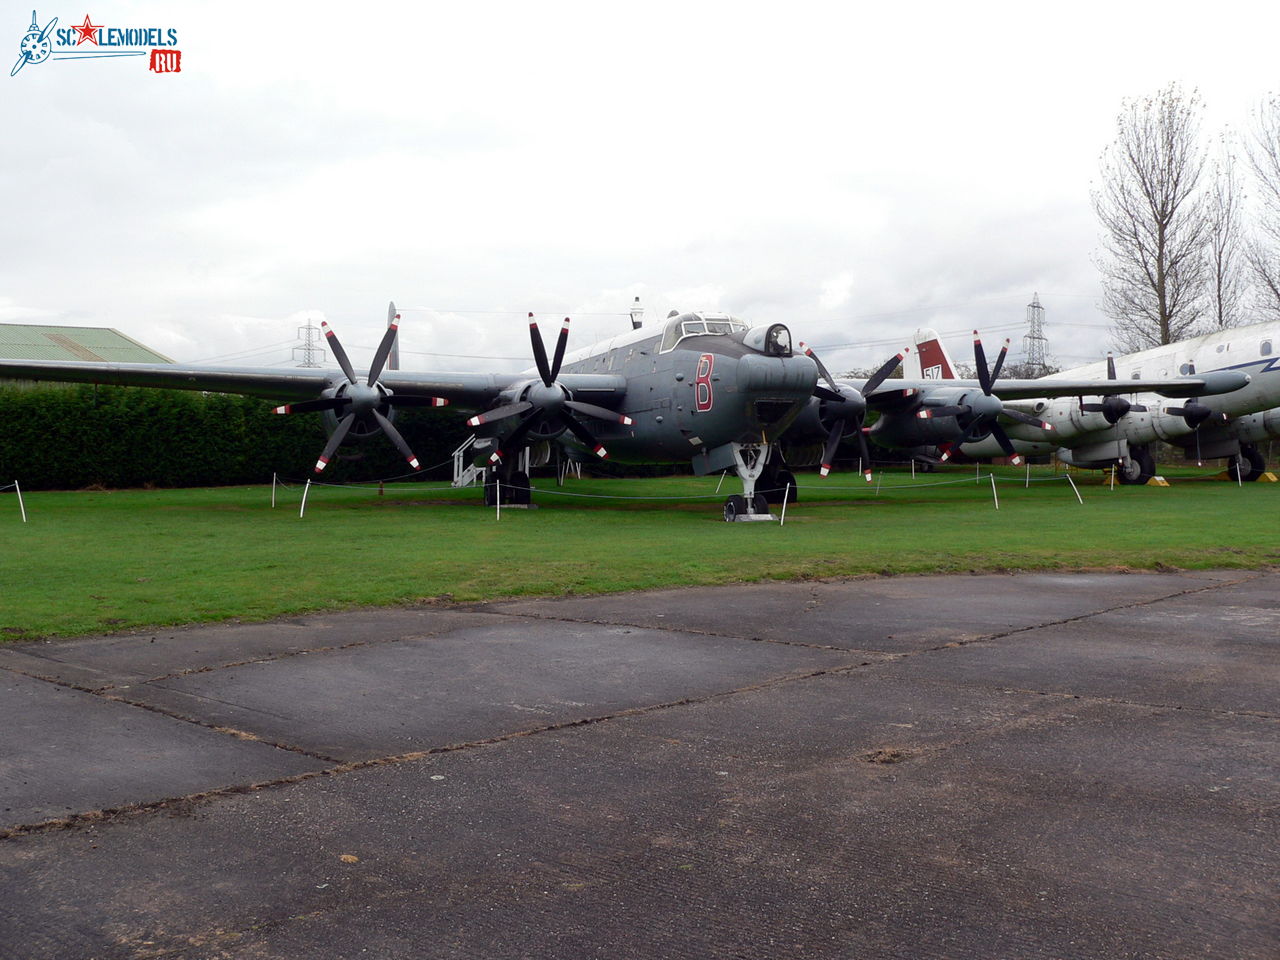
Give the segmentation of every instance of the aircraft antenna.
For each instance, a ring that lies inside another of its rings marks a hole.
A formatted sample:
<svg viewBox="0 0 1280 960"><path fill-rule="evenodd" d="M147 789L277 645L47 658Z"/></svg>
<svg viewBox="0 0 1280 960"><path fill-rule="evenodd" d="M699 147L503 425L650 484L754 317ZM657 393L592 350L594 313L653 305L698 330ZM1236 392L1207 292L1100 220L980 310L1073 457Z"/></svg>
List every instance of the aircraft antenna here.
<svg viewBox="0 0 1280 960"><path fill-rule="evenodd" d="M1023 348L1029 375L1037 377L1045 375L1047 371L1045 355L1046 338L1044 334L1044 309L1038 300L1038 292L1033 295L1033 300L1026 308L1026 318L1029 332L1023 337Z"/></svg>
<svg viewBox="0 0 1280 960"><path fill-rule="evenodd" d="M311 368L320 367L325 358L325 350L320 346L321 340L321 332L319 327L310 323L297 329L298 338L302 341L302 345L293 347L293 360L300 360L298 367Z"/></svg>

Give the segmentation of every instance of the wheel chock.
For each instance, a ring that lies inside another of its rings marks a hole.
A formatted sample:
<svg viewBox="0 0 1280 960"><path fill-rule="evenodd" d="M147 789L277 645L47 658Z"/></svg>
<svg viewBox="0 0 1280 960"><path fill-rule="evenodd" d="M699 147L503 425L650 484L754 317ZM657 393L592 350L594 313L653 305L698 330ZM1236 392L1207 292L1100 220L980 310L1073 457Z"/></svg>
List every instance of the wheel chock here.
<svg viewBox="0 0 1280 960"><path fill-rule="evenodd" d="M1278 482L1278 478L1274 472L1264 471L1258 478L1256 482Z"/></svg>
<svg viewBox="0 0 1280 960"><path fill-rule="evenodd" d="M1170 487L1169 483L1163 476L1155 475L1148 480L1146 485L1151 486L1166 487Z"/></svg>

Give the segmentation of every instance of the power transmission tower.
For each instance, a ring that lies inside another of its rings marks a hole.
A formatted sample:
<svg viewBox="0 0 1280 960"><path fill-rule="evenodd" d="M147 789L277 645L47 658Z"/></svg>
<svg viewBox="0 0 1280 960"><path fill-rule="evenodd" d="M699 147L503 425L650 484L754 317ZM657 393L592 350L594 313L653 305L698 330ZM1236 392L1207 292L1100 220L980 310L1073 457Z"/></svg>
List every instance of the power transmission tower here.
<svg viewBox="0 0 1280 960"><path fill-rule="evenodd" d="M1023 349L1026 364L1032 376L1043 376L1047 371L1045 347L1047 342L1044 332L1044 309L1035 292L1032 302L1026 306L1026 317L1029 329L1023 340Z"/></svg>
<svg viewBox="0 0 1280 960"><path fill-rule="evenodd" d="M295 346L292 351L294 360L302 359L298 367L319 367L326 358L325 350L320 347L321 337L321 329L313 324L309 324L298 328L298 336L303 342L301 346Z"/></svg>

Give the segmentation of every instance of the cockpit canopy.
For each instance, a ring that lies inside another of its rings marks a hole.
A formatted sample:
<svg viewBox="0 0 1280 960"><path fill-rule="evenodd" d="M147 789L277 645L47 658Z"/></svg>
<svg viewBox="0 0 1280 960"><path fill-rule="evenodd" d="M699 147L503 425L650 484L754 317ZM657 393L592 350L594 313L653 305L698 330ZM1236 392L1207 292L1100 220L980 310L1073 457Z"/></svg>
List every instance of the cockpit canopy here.
<svg viewBox="0 0 1280 960"><path fill-rule="evenodd" d="M673 349L684 338L694 336L744 334L748 329L748 324L727 314L697 313L686 313L675 316L667 321L659 347L659 353L664 353Z"/></svg>

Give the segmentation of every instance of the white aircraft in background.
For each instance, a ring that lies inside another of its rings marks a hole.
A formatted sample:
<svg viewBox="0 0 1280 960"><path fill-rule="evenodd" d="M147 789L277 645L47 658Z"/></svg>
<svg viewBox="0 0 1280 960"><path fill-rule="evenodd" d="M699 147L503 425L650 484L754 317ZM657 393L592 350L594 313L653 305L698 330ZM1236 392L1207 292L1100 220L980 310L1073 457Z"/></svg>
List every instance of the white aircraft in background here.
<svg viewBox="0 0 1280 960"><path fill-rule="evenodd" d="M1280 436L1280 323L1270 322L1223 330L1176 343L1100 361L1041 378L1050 396L1059 380L1107 379L1131 381L1133 389L1125 393L1007 400L1004 406L1042 420L1050 430L1020 421L1006 423L1006 433L1020 455L1054 454L1071 465L1098 469L1119 465L1118 480L1131 484L1146 483L1156 472L1149 445L1157 440L1178 446L1188 460L1228 458L1231 475L1243 480L1257 480L1267 468L1257 442ZM1143 382L1179 377L1212 375L1219 370L1248 374L1249 382L1237 390L1186 400L1172 400L1144 388ZM936 331L923 329L916 332L917 352L907 355L906 377L955 379L955 368ZM999 457L1005 453L992 436L960 444L960 452L974 458ZM955 451L941 448L943 460Z"/></svg>

